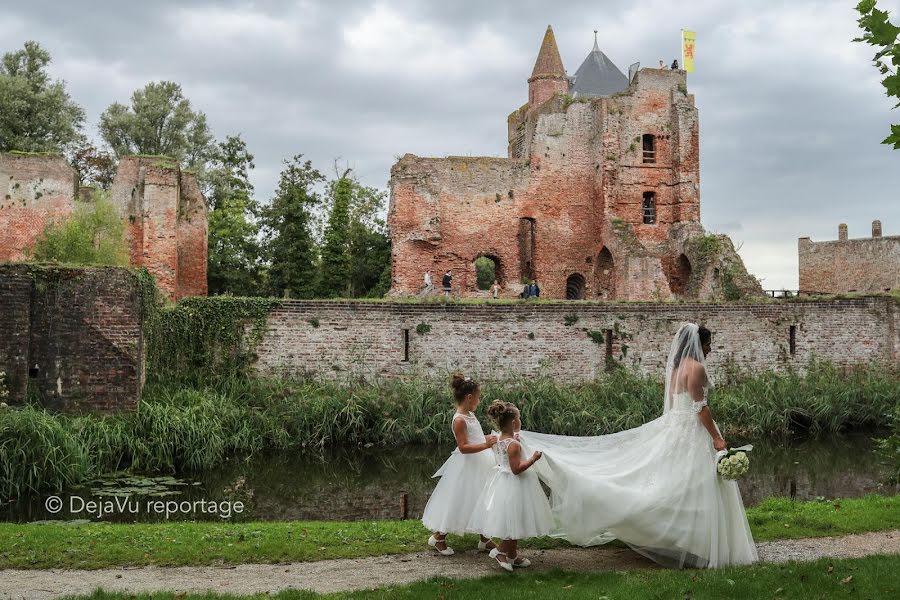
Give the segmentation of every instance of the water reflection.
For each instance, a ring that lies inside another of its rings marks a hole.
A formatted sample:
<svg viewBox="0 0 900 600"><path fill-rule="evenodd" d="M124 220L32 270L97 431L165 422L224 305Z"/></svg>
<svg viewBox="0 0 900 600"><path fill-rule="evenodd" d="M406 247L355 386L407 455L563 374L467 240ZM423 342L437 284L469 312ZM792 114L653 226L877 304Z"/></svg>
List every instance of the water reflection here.
<svg viewBox="0 0 900 600"><path fill-rule="evenodd" d="M231 461L220 469L184 478L196 485L173 484L171 498L176 500L241 501L247 506L244 513L231 517L238 520L353 520L419 518L435 482L431 477L452 448L411 446L398 448L331 449L321 454L288 454ZM872 493L897 493L897 487L885 488L879 483L885 479L887 471L878 461L870 435L854 435L824 440L799 442L789 446L770 443L756 443L752 459L751 473L739 483L746 504L751 505L771 496L787 496L802 500L856 497ZM44 507L44 497L21 501L0 509L0 519L19 522L49 519L79 519L86 515L68 512L72 495L87 500L109 500L108 496L97 496L103 489L72 490L62 496L64 509L57 514L49 514ZM106 521L135 521L162 520L158 514L114 512L103 517ZM215 514L190 511L171 518L216 520Z"/></svg>

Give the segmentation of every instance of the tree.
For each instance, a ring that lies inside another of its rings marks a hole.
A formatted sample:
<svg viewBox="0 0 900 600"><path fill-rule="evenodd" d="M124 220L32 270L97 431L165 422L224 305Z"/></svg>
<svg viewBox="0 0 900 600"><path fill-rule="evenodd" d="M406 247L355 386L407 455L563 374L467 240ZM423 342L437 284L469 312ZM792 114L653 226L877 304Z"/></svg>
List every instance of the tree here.
<svg viewBox="0 0 900 600"><path fill-rule="evenodd" d="M265 253L269 263L270 290L274 295L301 298L312 298L317 290L317 250L312 233L313 213L322 200L313 187L325 181L323 175L311 166L311 161L302 161L302 155L295 155L293 159L284 161L285 167L281 173L275 195L270 205L262 210L262 223L265 230Z"/></svg>
<svg viewBox="0 0 900 600"><path fill-rule="evenodd" d="M129 262L129 250L124 237L124 221L106 194L98 194L94 202L88 204L78 203L74 213L62 221L50 223L35 243L30 252L32 259L41 262L54 262L84 265L110 265L127 266Z"/></svg>
<svg viewBox="0 0 900 600"><path fill-rule="evenodd" d="M19 150L33 152L61 152L70 144L77 140L85 118L84 110L70 99L62 80L51 81L47 68L51 61L50 54L35 41L27 41L22 50L4 54L0 63L0 151Z"/></svg>
<svg viewBox="0 0 900 600"><path fill-rule="evenodd" d="M258 295L264 291L259 288L261 273L259 235L259 205L253 197L253 187L249 181L249 172L254 168L253 157L247 149L246 143L238 135L228 137L214 149L207 174L205 195L209 204L209 231L208 281L210 294L228 294L244 296Z"/></svg>
<svg viewBox="0 0 900 600"><path fill-rule="evenodd" d="M354 183L348 178L351 169L347 169L342 176L335 181L331 187L333 199L327 226L324 235L324 243L322 251L319 295L323 297L337 297L350 295L350 266L351 262L349 250L350 206Z"/></svg>
<svg viewBox="0 0 900 600"><path fill-rule="evenodd" d="M881 82L889 98L900 100L900 28L890 22L888 12L876 9L876 0L864 0L855 7L861 16L857 21L864 32L863 36L853 41L864 42L876 48L877 52L873 58L873 63L884 77ZM894 149L900 149L900 124L891 125L891 133L882 143L892 145ZM900 106L900 101L894 107Z"/></svg>
<svg viewBox="0 0 900 600"><path fill-rule="evenodd" d="M114 156L110 153L99 149L85 139L81 139L70 151L69 162L76 171L80 185L93 185L105 190L110 189L116 174L117 162Z"/></svg>
<svg viewBox="0 0 900 600"><path fill-rule="evenodd" d="M209 130L205 114L192 109L190 102L183 94L181 86L173 81L150 82L143 88L133 92L130 106L114 103L108 107L100 117L99 127L102 137L119 157L130 154L163 155L176 159L185 167L200 169L204 166L214 148L213 137Z"/></svg>

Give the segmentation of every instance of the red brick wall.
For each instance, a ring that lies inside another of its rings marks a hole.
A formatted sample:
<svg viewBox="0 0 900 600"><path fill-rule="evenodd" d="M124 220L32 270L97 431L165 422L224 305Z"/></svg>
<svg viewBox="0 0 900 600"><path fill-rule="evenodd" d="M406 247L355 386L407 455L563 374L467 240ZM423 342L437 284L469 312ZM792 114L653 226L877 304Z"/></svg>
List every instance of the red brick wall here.
<svg viewBox="0 0 900 600"><path fill-rule="evenodd" d="M69 411L92 410L110 411L135 410L140 400L144 368L141 299L135 276L124 268L54 268L20 264L0 266L0 369L12 374L11 403L22 403L27 393L36 397L48 408Z"/></svg>
<svg viewBox="0 0 900 600"><path fill-rule="evenodd" d="M207 218L206 205L195 176L181 171L172 160L155 157L122 157L112 189L112 199L128 222L128 232L132 265L146 267L156 280L158 287L172 300L193 295L207 295Z"/></svg>
<svg viewBox="0 0 900 600"><path fill-rule="evenodd" d="M684 233L699 237L705 233L699 225L699 141L698 118L693 96L686 93L684 72L646 68L636 75L628 92L612 97L570 102L560 95L539 106L525 105L508 117L510 159L478 157L421 158L406 154L392 169L388 220L392 239L392 291L394 295L415 294L421 287L424 270L431 269L438 278L449 268L454 272L454 292L464 296L486 295L476 289L474 259L485 254L500 260L502 296L515 298L521 290L522 271L519 250L519 219L535 220L534 270L544 297L566 298L566 279L576 274L586 278L586 299L601 297L612 288L617 299L669 300L673 297L663 264L675 261L684 250ZM656 223L643 224L643 193L655 193ZM655 135L656 163L644 164L641 135ZM613 267L607 276L596 269L598 257L605 247L613 256ZM696 283L689 287L703 298L713 287ZM727 261L741 263L731 245ZM698 224L692 228L673 231L673 225ZM712 274L697 272L698 283ZM603 278L615 280L604 286Z"/></svg>
<svg viewBox="0 0 900 600"><path fill-rule="evenodd" d="M50 222L66 217L72 212L77 181L75 172L61 156L7 153L0 155L0 262L24 260L27 252Z"/></svg>
<svg viewBox="0 0 900 600"><path fill-rule="evenodd" d="M311 373L330 378L360 375L366 377L396 377L415 374L441 378L454 369L485 379L546 375L567 383L591 379L606 369L605 331L613 331L613 357L619 363L658 375L663 374L667 351L680 322L699 322L713 330L713 351L708 359L713 376L721 375L728 360L755 371L803 368L813 356L847 366L900 361L900 306L894 299L870 297L829 301L770 303L654 303L510 304L504 305L316 302L284 301L269 314L266 332L256 350L256 371L262 375L291 375ZM795 354L790 354L790 326L797 326ZM408 361L404 361L404 330L408 330ZM588 332L600 332L598 345Z"/></svg>

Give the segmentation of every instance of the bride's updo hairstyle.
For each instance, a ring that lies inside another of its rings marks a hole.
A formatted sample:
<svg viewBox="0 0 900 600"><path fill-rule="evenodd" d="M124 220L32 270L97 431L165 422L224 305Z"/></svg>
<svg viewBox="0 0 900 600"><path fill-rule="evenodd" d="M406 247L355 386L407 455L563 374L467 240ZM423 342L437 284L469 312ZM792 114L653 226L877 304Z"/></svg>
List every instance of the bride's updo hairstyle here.
<svg viewBox="0 0 900 600"><path fill-rule="evenodd" d="M517 416L519 411L516 406L512 403L499 400L494 400L487 410L488 415L499 429L502 430Z"/></svg>
<svg viewBox="0 0 900 600"><path fill-rule="evenodd" d="M674 367L679 367L681 362L684 357L689 357L699 362L703 357L702 352L703 345L707 344L711 344L712 333L709 329L703 326L697 326L697 334L699 338L699 346L695 346L692 342L692 336L682 334L679 345L672 359Z"/></svg>
<svg viewBox="0 0 900 600"><path fill-rule="evenodd" d="M457 404L461 404L469 394L472 394L478 391L480 386L475 380L465 376L461 373L455 373L452 378L451 385L454 391L454 399Z"/></svg>

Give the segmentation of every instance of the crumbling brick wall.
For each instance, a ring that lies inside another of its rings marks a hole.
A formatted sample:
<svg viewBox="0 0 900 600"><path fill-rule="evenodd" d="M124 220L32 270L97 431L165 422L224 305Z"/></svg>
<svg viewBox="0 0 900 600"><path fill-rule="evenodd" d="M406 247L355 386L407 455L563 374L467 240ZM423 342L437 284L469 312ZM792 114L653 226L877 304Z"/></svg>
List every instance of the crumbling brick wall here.
<svg viewBox="0 0 900 600"><path fill-rule="evenodd" d="M42 154L10 153L0 153L0 263L23 260L47 225L52 222L66 217L73 211L77 179L76 174L62 156Z"/></svg>
<svg viewBox="0 0 900 600"><path fill-rule="evenodd" d="M282 301L270 312L263 338L255 349L257 374L287 376L306 374L329 378L425 376L442 377L455 370L483 379L494 380L545 375L567 384L592 379L613 365L623 365L660 377L664 373L666 357L680 322L699 322L713 330L712 354L707 358L714 378L724 374L729 363L754 371L794 369L802 371L813 357L840 365L896 364L900 357L900 303L889 297L865 297L836 300L744 303L622 303L460 304Z"/></svg>
<svg viewBox="0 0 900 600"><path fill-rule="evenodd" d="M828 293L833 294L886 292L900 288L900 236L881 236L881 221L874 221L872 229L872 237L849 239L845 225L839 226L839 240L813 242L807 236L798 240L799 263L799 285L801 293Z"/></svg>
<svg viewBox="0 0 900 600"><path fill-rule="evenodd" d="M186 296L207 295L207 209L196 175L182 170L175 161L164 157L124 157L120 160L110 196L124 218L131 266L144 266L156 278L158 287L173 301ZM79 193L75 171L59 156L10 153L0 155L0 217L0 263L27 259L26 253L49 222L71 215Z"/></svg>
<svg viewBox="0 0 900 600"><path fill-rule="evenodd" d="M454 272L454 293L463 296L487 295L476 287L475 259L485 255L495 260L504 297L517 297L525 279L536 278L546 298L665 300L681 297L719 299L714 285L702 283L714 279L715 260L705 261L709 269L689 269L689 283L672 285L672 266L692 259L685 250L685 232L694 237L706 235L699 223L699 143L698 114L683 71L644 69L637 73L627 91L610 97L572 98L558 93L539 105L527 104L508 116L509 158L466 157L420 158L407 153L391 170L391 199L388 216L392 245L392 296L415 294L421 289L424 270L432 270L438 279L447 269ZM719 245L725 262L738 264L737 271L747 274L731 243ZM740 279L743 296L761 295L760 283L748 275ZM652 199L652 222L644 222L644 198ZM654 151L645 157L642 140L645 135L652 136Z"/></svg>
<svg viewBox="0 0 900 600"><path fill-rule="evenodd" d="M0 265L0 370L6 371L9 379L10 403L22 403L27 396L52 409L77 412L83 410L118 411L135 410L140 400L144 376L144 354L142 324L142 299L135 275L126 269L42 267L23 264Z"/></svg>

